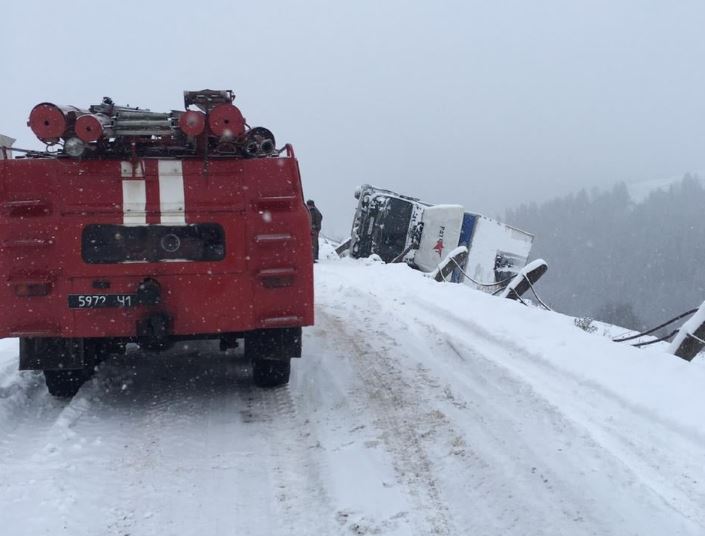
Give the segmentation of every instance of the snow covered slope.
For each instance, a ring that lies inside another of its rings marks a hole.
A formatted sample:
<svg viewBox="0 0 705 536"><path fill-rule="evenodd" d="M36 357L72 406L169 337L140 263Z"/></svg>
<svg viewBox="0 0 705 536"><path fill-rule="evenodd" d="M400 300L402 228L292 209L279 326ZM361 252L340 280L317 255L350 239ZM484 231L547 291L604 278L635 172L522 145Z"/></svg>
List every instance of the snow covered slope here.
<svg viewBox="0 0 705 536"><path fill-rule="evenodd" d="M317 534L462 535L705 534L705 368L699 358L689 364L657 350L638 350L577 329L571 318L485 295L463 285L439 284L404 266L352 260L324 261L316 265L317 325L305 332L304 357L294 362L292 381L287 388L265 391L251 387L249 365L206 345L185 347L161 357L136 353L105 363L71 402L50 399L39 375L16 372L16 341L3 341L0 347L0 533L10 535L306 535Z"/></svg>
<svg viewBox="0 0 705 536"><path fill-rule="evenodd" d="M649 180L631 183L627 184L629 195L633 202L638 204L643 202L653 193L660 190L667 190L671 187L679 183L683 180L683 175L679 175L666 178ZM704 177L703 173L700 172L696 173L689 174L694 177Z"/></svg>

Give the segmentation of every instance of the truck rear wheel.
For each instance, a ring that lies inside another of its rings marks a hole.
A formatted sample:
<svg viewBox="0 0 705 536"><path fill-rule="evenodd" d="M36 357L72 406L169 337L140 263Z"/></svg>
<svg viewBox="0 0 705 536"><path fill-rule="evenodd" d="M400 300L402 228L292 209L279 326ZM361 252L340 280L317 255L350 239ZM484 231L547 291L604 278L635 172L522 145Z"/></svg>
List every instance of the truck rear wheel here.
<svg viewBox="0 0 705 536"><path fill-rule="evenodd" d="M260 387L275 387L289 382L291 367L291 357L301 357L301 328L281 328L277 329L266 329L245 333L245 355L253 361L253 382Z"/></svg>
<svg viewBox="0 0 705 536"><path fill-rule="evenodd" d="M71 397L75 395L83 383L92 376L103 341L99 339L61 338L21 338L20 343L20 368L24 370L43 370L47 387L50 394L59 397Z"/></svg>
<svg viewBox="0 0 705 536"><path fill-rule="evenodd" d="M90 378L92 370L88 369L80 369L76 370L45 370L44 373L46 385L50 394L57 397L73 397L78 391L85 381Z"/></svg>
<svg viewBox="0 0 705 536"><path fill-rule="evenodd" d="M272 360L264 359L255 359L253 362L253 380L256 386L266 388L280 386L288 383L290 378L291 364L291 359Z"/></svg>

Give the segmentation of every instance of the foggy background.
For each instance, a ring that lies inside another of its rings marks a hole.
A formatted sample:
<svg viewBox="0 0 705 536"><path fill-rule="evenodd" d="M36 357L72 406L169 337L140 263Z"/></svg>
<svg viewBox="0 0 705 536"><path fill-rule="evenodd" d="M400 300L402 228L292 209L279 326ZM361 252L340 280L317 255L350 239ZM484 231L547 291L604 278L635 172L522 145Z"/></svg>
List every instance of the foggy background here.
<svg viewBox="0 0 705 536"><path fill-rule="evenodd" d="M0 90L0 132L16 138L18 147L40 148L25 123L32 106L43 101L86 106L109 94L116 102L164 111L183 108L183 89L233 89L248 123L273 129L278 144L293 143L301 164L306 196L316 200L324 214L324 234L348 234L355 203L352 194L357 184L370 183L440 203L454 202L494 217L524 201L539 201L587 187L662 178L705 169L705 40L702 29L705 4L697 1L462 1L414 2L361 0L353 2L136 2L45 2L33 1L5 3L0 14L0 43L3 54Z"/></svg>
<svg viewBox="0 0 705 536"><path fill-rule="evenodd" d="M582 191L542 203L524 204L507 214L508 220L535 233L531 256L548 260L549 272L539 281L540 293L556 310L573 315L597 319L631 329L640 330L656 326L684 312L700 306L705 297L705 227L702 223L705 204L705 185L695 177L687 175L680 180L658 189L652 189L646 197L635 202L635 192L622 183L605 190ZM669 334L674 325L660 331L659 336Z"/></svg>

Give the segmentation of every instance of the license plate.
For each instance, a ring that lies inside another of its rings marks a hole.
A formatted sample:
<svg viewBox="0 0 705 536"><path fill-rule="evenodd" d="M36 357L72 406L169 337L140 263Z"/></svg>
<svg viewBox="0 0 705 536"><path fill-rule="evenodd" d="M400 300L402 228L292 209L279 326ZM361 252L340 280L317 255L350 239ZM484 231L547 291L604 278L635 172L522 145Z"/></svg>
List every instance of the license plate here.
<svg viewBox="0 0 705 536"><path fill-rule="evenodd" d="M99 308L122 308L137 306L137 296L134 294L77 294L68 296L68 307L74 309Z"/></svg>

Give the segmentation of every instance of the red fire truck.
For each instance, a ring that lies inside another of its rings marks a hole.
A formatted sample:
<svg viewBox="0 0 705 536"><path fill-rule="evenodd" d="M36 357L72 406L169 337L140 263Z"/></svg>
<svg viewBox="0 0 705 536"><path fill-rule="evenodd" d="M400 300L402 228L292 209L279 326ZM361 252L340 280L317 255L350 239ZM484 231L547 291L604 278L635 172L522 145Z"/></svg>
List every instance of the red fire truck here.
<svg viewBox="0 0 705 536"><path fill-rule="evenodd" d="M28 124L47 149L43 152L25 151L24 156L0 160L0 273L5 283L0 288L0 337L20 337L20 370L43 370L49 392L57 396L73 396L103 357L123 351L130 341L152 352L166 349L177 340L218 339L223 351L244 340L245 355L252 358L254 383L267 388L289 381L290 357L301 357L301 327L313 324L313 282L310 225L303 197L298 164L290 144L277 150L272 132L262 127L250 128L234 104L232 91L185 91L185 110L163 113L117 106L109 98L87 109L43 103L32 109Z"/></svg>

